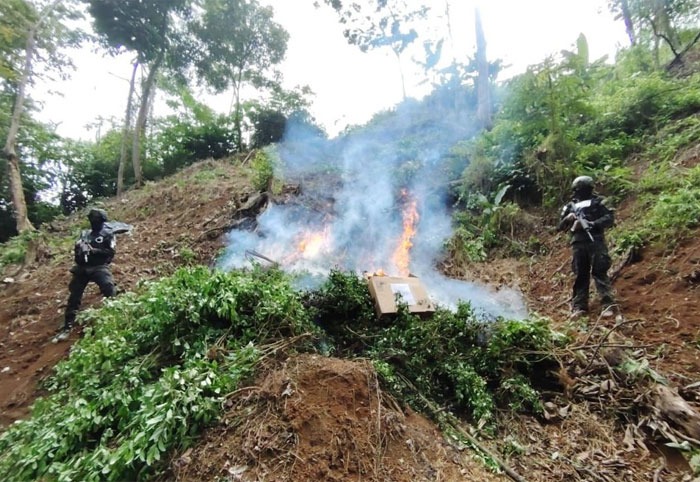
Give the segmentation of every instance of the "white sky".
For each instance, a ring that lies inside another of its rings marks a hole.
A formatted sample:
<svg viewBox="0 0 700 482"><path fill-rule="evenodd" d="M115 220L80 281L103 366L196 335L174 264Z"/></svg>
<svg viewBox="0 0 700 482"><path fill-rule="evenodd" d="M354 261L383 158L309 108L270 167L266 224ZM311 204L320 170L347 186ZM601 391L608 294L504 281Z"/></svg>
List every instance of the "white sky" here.
<svg viewBox="0 0 700 482"><path fill-rule="evenodd" d="M401 84L396 58L389 50L361 53L358 48L347 44L336 16L328 7L314 9L312 0L260 0L275 8L275 18L290 34L287 56L281 68L288 88L304 84L309 84L316 94L311 112L332 136L349 124L360 124L368 121L375 112L389 108L401 101ZM584 33L588 40L591 60L607 54L612 58L618 46L626 43L623 22L614 22L604 0L486 0L480 1L450 0L450 10L456 57L465 62L475 49L473 10L479 2L487 44L487 54L490 60L501 58L510 67L500 78L521 72L529 65L542 61L547 55L572 48L579 34ZM128 77L131 73L129 56L106 58L85 49L75 58L76 70L69 81L38 88L31 94L45 103L40 116L41 120L58 124L58 133L68 137L90 139L95 137L96 131L85 127L100 116L122 118L128 91ZM402 62L407 75L407 95L418 97L425 94L424 77L412 67L407 55ZM212 107L223 112L229 110L229 96L217 98ZM444 11L444 1L433 0L430 4L437 10ZM436 22L432 28L447 31L446 22ZM37 94L50 89L64 94Z"/></svg>

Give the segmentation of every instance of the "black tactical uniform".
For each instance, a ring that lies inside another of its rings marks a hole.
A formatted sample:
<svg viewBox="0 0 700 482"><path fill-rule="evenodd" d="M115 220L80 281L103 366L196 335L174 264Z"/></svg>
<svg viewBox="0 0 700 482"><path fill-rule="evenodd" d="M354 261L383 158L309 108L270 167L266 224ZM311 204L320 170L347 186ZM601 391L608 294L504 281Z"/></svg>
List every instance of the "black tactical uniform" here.
<svg viewBox="0 0 700 482"><path fill-rule="evenodd" d="M108 297L115 295L115 286L109 266L115 254L116 239L111 227L106 224L107 218L106 212L100 209L91 209L88 215L92 229L82 231L81 235L74 247L74 257L75 265L71 268L72 278L69 285L69 295L62 332L57 337L57 341L65 340L73 325L80 307L84 290L89 282L96 282L103 296Z"/></svg>
<svg viewBox="0 0 700 482"><path fill-rule="evenodd" d="M580 176L573 182L574 195L572 201L562 208L559 230L571 229L572 263L572 268L576 277L573 288L572 307L572 313L581 314L588 311L589 289L591 274L601 300L604 316L612 316L611 306L615 304L610 281L607 272L611 265L611 261L605 241L604 230L613 226L614 222L614 213L604 205L601 198L593 194L593 179L587 176Z"/></svg>

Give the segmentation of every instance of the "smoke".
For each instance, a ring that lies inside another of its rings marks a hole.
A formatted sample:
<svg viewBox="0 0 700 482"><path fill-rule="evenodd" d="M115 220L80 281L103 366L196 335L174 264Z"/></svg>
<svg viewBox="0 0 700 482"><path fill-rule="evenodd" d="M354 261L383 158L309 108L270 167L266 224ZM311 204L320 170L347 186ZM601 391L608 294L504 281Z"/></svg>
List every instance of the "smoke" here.
<svg viewBox="0 0 700 482"><path fill-rule="evenodd" d="M445 160L454 144L475 134L468 111L431 110L428 102L408 101L397 107L396 111L380 114L369 124L330 141L320 136L317 131L304 124L289 124L284 140L275 148L279 159L277 176L287 183L299 183L301 194L271 203L258 218L255 231L234 230L228 234L228 246L219 263L222 270L249 266L251 250L279 263L286 271L308 273L307 281L323 277L331 268L372 273L382 270L389 275L401 275L397 260L397 250L405 228L406 209L415 206L415 232L407 243L409 272L420 278L433 300L442 306L454 308L459 300L468 302L485 317L524 318L526 310L520 295L512 290L496 290L483 285L446 278L434 268L452 231L447 185L453 173L449 172Z"/></svg>

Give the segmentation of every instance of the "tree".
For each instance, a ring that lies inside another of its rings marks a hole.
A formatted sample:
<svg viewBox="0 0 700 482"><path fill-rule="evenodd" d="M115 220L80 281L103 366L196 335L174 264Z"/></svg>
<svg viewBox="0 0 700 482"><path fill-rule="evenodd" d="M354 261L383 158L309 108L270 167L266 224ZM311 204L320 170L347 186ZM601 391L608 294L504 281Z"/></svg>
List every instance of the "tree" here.
<svg viewBox="0 0 700 482"><path fill-rule="evenodd" d="M285 116L278 111L270 109L265 109L254 112L253 119L254 132L251 140L252 148L257 149L282 140L285 132L287 120Z"/></svg>
<svg viewBox="0 0 700 482"><path fill-rule="evenodd" d="M16 46L23 41L23 50L22 54L6 49L3 64L4 80L13 91L15 97L3 154L7 161L8 176L17 231L20 233L35 229L28 218L26 201L23 188L19 155L17 151L17 138L20 128L25 107L27 88L36 74L35 60L39 59L47 71L53 68L61 70L68 63L59 50L63 47L76 44L80 38L79 32L68 28L65 21L79 17L71 1L53 0L47 3L38 0L34 3L21 0L13 0L3 5L3 22L12 21L17 23L3 25L3 29L10 38L9 44Z"/></svg>
<svg viewBox="0 0 700 482"><path fill-rule="evenodd" d="M59 213L54 199L47 199L46 193L57 193L60 189L60 178L62 171L61 138L53 132L53 129L35 121L25 113L17 137L17 146L21 161L21 185L26 204L27 217L32 225L36 227ZM18 234L9 176L0 176L0 243ZM4 138L9 127L9 119L14 98L0 94L0 111L7 115L0 115L0 135ZM0 156L0 172L7 172L8 159Z"/></svg>
<svg viewBox="0 0 700 482"><path fill-rule="evenodd" d="M622 19L625 25L626 32L632 46L636 45L636 35L634 29L634 25L629 6L628 0L612 0L609 5L611 11L616 14L616 19Z"/></svg>
<svg viewBox="0 0 700 482"><path fill-rule="evenodd" d="M271 67L281 62L286 52L289 35L280 25L273 21L273 10L269 7L261 7L256 0L204 0L204 14L194 26L194 32L199 42L198 54L195 61L196 69L201 78L218 93L233 88L234 119L239 151L242 147L242 130L241 89L244 84L249 83L256 87L262 87L276 85L268 76Z"/></svg>
<svg viewBox="0 0 700 482"><path fill-rule="evenodd" d="M652 41L658 65L659 47L661 42L665 43L674 55L671 64L681 63L685 53L700 40L700 4L695 0L610 0L608 4L610 10L625 22L626 30L633 46L639 41Z"/></svg>
<svg viewBox="0 0 700 482"><path fill-rule="evenodd" d="M133 65L132 74L130 79L126 110L122 132L122 137L117 178L117 196L121 196L124 189L124 173L128 154L127 150L128 146L128 139L131 128L131 119L133 108L133 98L135 90L135 82L139 64L138 60L134 60Z"/></svg>
<svg viewBox="0 0 700 482"><path fill-rule="evenodd" d="M104 43L115 49L125 48L137 53L137 63L149 71L143 83L138 113L133 133L132 150L132 160L136 185L141 186L143 179L141 160L141 138L144 133L148 110L153 93L158 72L165 63L173 70L183 70L187 57L184 52L189 51L188 37L185 28L187 21L192 15L193 0L88 0L89 10L94 20L94 28L102 37Z"/></svg>
<svg viewBox="0 0 700 482"><path fill-rule="evenodd" d="M429 7L405 0L369 0L363 4L338 0L325 0L324 2L334 8L340 17L340 22L345 26L344 35L350 44L358 46L363 52L376 48L389 47L394 54L397 60L401 80L403 100L406 98L405 80L401 60L401 55L418 37L418 32L411 26L414 21L427 15Z"/></svg>

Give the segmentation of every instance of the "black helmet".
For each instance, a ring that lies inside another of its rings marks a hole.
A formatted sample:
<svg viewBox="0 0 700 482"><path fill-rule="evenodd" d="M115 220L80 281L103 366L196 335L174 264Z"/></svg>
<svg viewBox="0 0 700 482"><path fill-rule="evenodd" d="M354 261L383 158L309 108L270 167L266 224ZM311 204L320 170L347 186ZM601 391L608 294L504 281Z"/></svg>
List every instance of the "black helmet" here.
<svg viewBox="0 0 700 482"><path fill-rule="evenodd" d="M594 182L591 176L580 176L575 179L572 184L572 189L575 191L584 190L588 189L592 190L594 186Z"/></svg>
<svg viewBox="0 0 700 482"><path fill-rule="evenodd" d="M100 224L105 222L108 220L106 211L102 210L104 209L92 208L88 213L87 217L91 224Z"/></svg>

